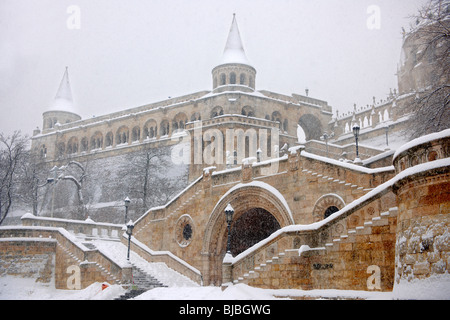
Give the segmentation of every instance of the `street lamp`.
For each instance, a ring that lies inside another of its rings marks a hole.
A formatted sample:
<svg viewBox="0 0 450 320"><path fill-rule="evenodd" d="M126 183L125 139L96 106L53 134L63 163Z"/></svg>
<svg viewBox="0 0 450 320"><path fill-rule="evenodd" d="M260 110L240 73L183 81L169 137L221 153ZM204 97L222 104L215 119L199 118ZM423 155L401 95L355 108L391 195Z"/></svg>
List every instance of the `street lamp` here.
<svg viewBox="0 0 450 320"><path fill-rule="evenodd" d="M231 244L231 235L230 231L232 219L234 214L234 210L230 204L229 203L225 209L225 213L228 231L227 249L227 253L229 253L231 254L230 248Z"/></svg>
<svg viewBox="0 0 450 320"><path fill-rule="evenodd" d="M360 130L360 129L359 125L355 124L353 127L353 133L355 137L356 145L356 155L355 162L360 162L359 156L358 145L358 138Z"/></svg>
<svg viewBox="0 0 450 320"><path fill-rule="evenodd" d="M130 200L127 196L124 200L125 206L125 217L124 221L126 222L124 222L126 225L127 221L127 218L129 205L131 201Z"/></svg>
<svg viewBox="0 0 450 320"><path fill-rule="evenodd" d="M128 236L128 244L127 261L131 260L129 259L130 253L130 243L132 232L134 227L134 223L130 220L126 225L126 233Z"/></svg>
<svg viewBox="0 0 450 320"><path fill-rule="evenodd" d="M322 136L321 135L320 139L325 141L326 143L326 156L329 157L328 143L328 139L334 137L334 133L333 131L330 135L326 132L324 132Z"/></svg>

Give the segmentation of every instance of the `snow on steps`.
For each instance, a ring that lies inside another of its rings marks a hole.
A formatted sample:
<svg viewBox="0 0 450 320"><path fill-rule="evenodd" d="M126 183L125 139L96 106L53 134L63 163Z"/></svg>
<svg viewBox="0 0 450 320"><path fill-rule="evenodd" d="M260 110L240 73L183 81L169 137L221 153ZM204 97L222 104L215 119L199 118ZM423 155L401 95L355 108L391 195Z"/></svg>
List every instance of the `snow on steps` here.
<svg viewBox="0 0 450 320"><path fill-rule="evenodd" d="M343 242L354 242L353 234L372 234L371 226L382 226L389 225L388 217L396 217L398 213L398 207L394 207L380 214L380 216L373 217L370 221L365 221L362 225L358 226L354 229L349 229L346 234L340 236L333 239L332 242L326 243L325 247L309 248L308 246L308 251L313 250L327 252L336 248L336 244ZM266 268L272 264L282 264L285 257L301 255L301 248L287 249L283 252L279 252L277 256L274 256L270 259L266 260L266 262L258 265L233 281L234 284L245 283L250 279L259 277L259 273L264 272Z"/></svg>
<svg viewBox="0 0 450 320"><path fill-rule="evenodd" d="M67 248L63 246L58 242L57 244L63 251L66 255L67 255L76 263L80 265L85 264L90 264L95 265L95 267L99 270L102 275L104 275L108 282L111 282L115 284L119 284L121 283L119 279L113 275L105 268L98 263L94 262L84 261L82 261L78 258Z"/></svg>
<svg viewBox="0 0 450 320"><path fill-rule="evenodd" d="M149 262L143 258L132 249L130 252L130 261L135 267L152 276L164 285L169 287L186 286L197 286L199 285L187 277L170 268L164 262ZM119 265L123 265L127 263L126 256L127 258L127 246L120 242L105 241L97 240L92 243L97 247L99 251L105 254Z"/></svg>
<svg viewBox="0 0 450 320"><path fill-rule="evenodd" d="M304 169L303 168L302 173L307 174L311 174L312 176L316 176L317 178L332 182L333 183L344 185L353 189L367 191L365 192L372 190L372 188L365 188L361 186L350 183L344 180L341 180L335 177L330 176L321 174L308 169Z"/></svg>
<svg viewBox="0 0 450 320"><path fill-rule="evenodd" d="M352 242L353 240L350 236L357 234L367 234L367 235L372 233L371 226L382 226L389 225L388 217L396 217L398 212L397 206L389 209L389 211L384 212L368 221L366 221L361 225L354 228L356 229L351 229L347 230L347 234L342 235L338 238L334 238L331 242L325 244L326 249L331 249L334 245L346 240Z"/></svg>

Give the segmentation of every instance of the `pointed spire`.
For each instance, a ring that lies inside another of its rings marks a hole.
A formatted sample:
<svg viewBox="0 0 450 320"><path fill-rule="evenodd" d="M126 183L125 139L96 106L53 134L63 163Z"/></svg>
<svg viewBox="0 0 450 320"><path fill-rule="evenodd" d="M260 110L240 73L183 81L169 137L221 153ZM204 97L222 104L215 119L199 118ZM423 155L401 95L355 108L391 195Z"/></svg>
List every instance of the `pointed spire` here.
<svg viewBox="0 0 450 320"><path fill-rule="evenodd" d="M68 67L66 67L65 72L61 81L59 88L55 97L54 102L51 109L54 110L63 111L74 112L74 106L72 96L68 73Z"/></svg>
<svg viewBox="0 0 450 320"><path fill-rule="evenodd" d="M238 63L250 65L245 53L238 27L235 14L233 14L233 19L226 44L223 54L222 63L220 64L233 63Z"/></svg>

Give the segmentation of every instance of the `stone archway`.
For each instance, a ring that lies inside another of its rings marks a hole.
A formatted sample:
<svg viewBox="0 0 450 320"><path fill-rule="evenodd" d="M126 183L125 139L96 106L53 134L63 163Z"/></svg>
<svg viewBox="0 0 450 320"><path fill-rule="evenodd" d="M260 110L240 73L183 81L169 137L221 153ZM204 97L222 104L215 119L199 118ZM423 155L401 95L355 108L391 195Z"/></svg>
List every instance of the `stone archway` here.
<svg viewBox="0 0 450 320"><path fill-rule="evenodd" d="M291 212L284 198L278 190L265 183L256 181L245 184L241 183L235 186L225 193L217 203L210 216L205 230L205 234L203 242L202 254L207 257L207 265L204 270L204 285L220 285L222 280L222 261L226 251L227 235L227 228L224 211L226 206L230 203L235 211L231 228L233 229L236 222L243 221L247 218L254 221L255 216L265 217L269 222L264 226L271 230L265 230L266 234L272 230L274 231L288 225L294 224ZM254 236L251 242L266 238L258 239L265 233L259 228L255 228L255 232L261 234Z"/></svg>
<svg viewBox="0 0 450 320"><path fill-rule="evenodd" d="M305 140L307 141L312 139L319 140L323 133L322 130L322 125L319 119L315 116L311 114L306 114L302 116L301 116L298 122L298 125L303 129L305 136Z"/></svg>
<svg viewBox="0 0 450 320"><path fill-rule="evenodd" d="M231 232L230 250L233 256L235 256L262 240L266 238L279 229L280 229L280 225L273 215L265 209L259 208L252 208L240 216L232 225Z"/></svg>

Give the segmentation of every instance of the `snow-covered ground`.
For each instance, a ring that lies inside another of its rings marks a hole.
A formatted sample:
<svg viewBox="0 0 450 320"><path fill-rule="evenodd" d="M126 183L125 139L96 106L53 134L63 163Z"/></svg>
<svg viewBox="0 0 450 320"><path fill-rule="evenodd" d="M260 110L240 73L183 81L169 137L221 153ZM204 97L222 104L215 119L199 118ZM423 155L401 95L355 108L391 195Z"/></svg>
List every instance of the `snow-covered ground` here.
<svg viewBox="0 0 450 320"><path fill-rule="evenodd" d="M391 292L382 292L347 290L336 290L332 289L322 290L276 289L263 289L251 287L244 284L233 285L224 290L219 287L209 286L201 286L184 276L169 268L163 263L149 263L132 251L129 258L133 264L155 277L167 287L151 289L133 299L138 300L272 300L304 298L311 299L357 299L378 300L407 299L442 299L446 300L450 299L450 275L446 273L432 277L424 281L413 281ZM0 278L0 300L113 300L127 291L120 285L105 283L95 283L82 290L67 290L55 289L53 281L47 284L38 283L33 279L6 275ZM90 242L106 255L120 265L127 264L126 256L127 247L119 241L94 240ZM102 288L104 284L108 284L106 288ZM86 242L82 239L77 240L81 242Z"/></svg>
<svg viewBox="0 0 450 320"><path fill-rule="evenodd" d="M230 287L223 291L220 287L209 286L205 287L197 286L191 286L160 288L152 289L134 298L136 300L265 300L294 299L297 297L308 297L314 299L327 299L331 298L350 299L364 299L387 300L392 299L392 293L357 291L331 290L310 290L310 291L291 289L278 289L278 290L254 288L243 284L239 284ZM34 279L11 276L0 277L0 300L111 300L118 297L126 291L119 285L114 285L106 284L109 286L102 290L102 283L95 283L82 290L65 290L55 289L53 285L36 283Z"/></svg>
<svg viewBox="0 0 450 320"><path fill-rule="evenodd" d="M167 287L156 288L148 291L135 298L135 300L271 300L288 299L305 296L314 299L341 297L339 298L386 299L391 299L391 293L359 291L329 290L308 290L280 289L276 290L255 288L242 284L234 285L224 290L216 286L201 286L184 276L169 268L163 263L149 263L137 254L131 250L130 255L130 261L136 266L155 277ZM120 285L97 282L82 290L67 290L55 289L54 280L50 283L37 283L34 279L7 275L0 277L0 300L111 300L120 296L127 291ZM118 241L98 240L89 241L92 245L119 265L127 265L127 246ZM75 241L86 242L81 237ZM102 289L103 284L108 286Z"/></svg>

